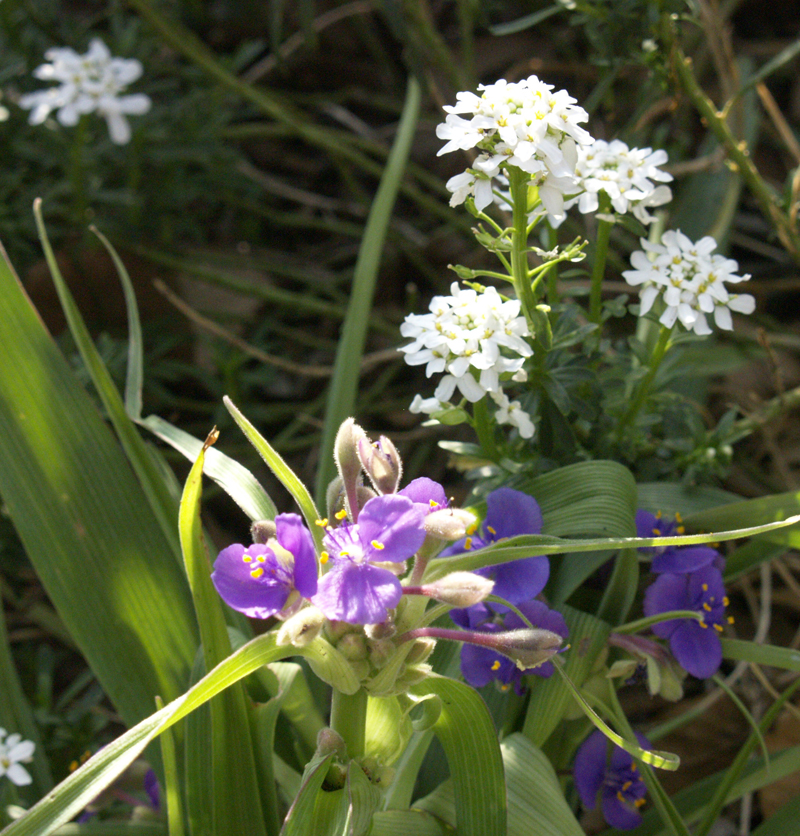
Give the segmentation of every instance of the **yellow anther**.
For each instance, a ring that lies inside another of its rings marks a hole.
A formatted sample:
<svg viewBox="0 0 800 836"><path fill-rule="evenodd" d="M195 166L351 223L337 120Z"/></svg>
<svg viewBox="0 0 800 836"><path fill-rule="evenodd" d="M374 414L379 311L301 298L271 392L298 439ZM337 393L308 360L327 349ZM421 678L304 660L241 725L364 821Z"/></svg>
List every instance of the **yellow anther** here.
<svg viewBox="0 0 800 836"><path fill-rule="evenodd" d="M429 506L432 508L437 508L439 505L439 503L432 499L430 499L429 502Z"/></svg>
<svg viewBox="0 0 800 836"><path fill-rule="evenodd" d="M675 521L679 524L683 522L681 514L678 512L676 512L675 517Z"/></svg>
<svg viewBox="0 0 800 836"><path fill-rule="evenodd" d="M655 515L656 519L661 519L663 515L662 511L658 510Z"/></svg>
<svg viewBox="0 0 800 836"><path fill-rule="evenodd" d="M722 626L718 624L714 624L714 629L718 632L722 633L723 632L723 628Z"/></svg>
<svg viewBox="0 0 800 836"><path fill-rule="evenodd" d="M501 665L500 661L496 660L491 667L491 670L494 671L498 670L501 666Z"/></svg>
<svg viewBox="0 0 800 836"><path fill-rule="evenodd" d="M493 527L489 526L487 526L487 527L488 532L495 536L497 532L496 531Z"/></svg>
<svg viewBox="0 0 800 836"><path fill-rule="evenodd" d="M329 556L328 552L324 551L322 551L320 555L320 563L324 564L328 562L329 558Z"/></svg>
<svg viewBox="0 0 800 836"><path fill-rule="evenodd" d="M632 781L628 780L623 784L622 789L623 792L628 790L632 785Z"/></svg>
<svg viewBox="0 0 800 836"><path fill-rule="evenodd" d="M616 796L619 801L624 803L625 801L622 791L618 791L616 795Z"/></svg>
<svg viewBox="0 0 800 836"><path fill-rule="evenodd" d="M635 762L631 764L630 769L632 772L636 772L638 768L636 763Z"/></svg>
<svg viewBox="0 0 800 836"><path fill-rule="evenodd" d="M680 535L683 535L685 532L685 526L681 525L680 525L676 528L676 532Z"/></svg>
<svg viewBox="0 0 800 836"><path fill-rule="evenodd" d="M371 543L372 547L378 550L383 550L386 546L380 542L376 540L372 540Z"/></svg>
<svg viewBox="0 0 800 836"><path fill-rule="evenodd" d="M723 599L723 604L726 608L728 606L730 602L728 596L724 596Z"/></svg>
<svg viewBox="0 0 800 836"><path fill-rule="evenodd" d="M470 550L472 546L472 538L468 536L465 540L464 546L466 550Z"/></svg>
<svg viewBox="0 0 800 836"><path fill-rule="evenodd" d="M709 584L703 583L701 589L702 587L702 591L707 592L709 588L708 585Z"/></svg>
<svg viewBox="0 0 800 836"><path fill-rule="evenodd" d="M264 573L264 569L262 567L258 567L250 571L251 578L257 579L261 577Z"/></svg>
<svg viewBox="0 0 800 836"><path fill-rule="evenodd" d="M638 808L644 805L646 802L645 798L640 798L635 800L634 799L633 805Z"/></svg>
<svg viewBox="0 0 800 836"><path fill-rule="evenodd" d="M652 531L655 536L661 536L662 533L660 529L658 528L653 528L653 530Z"/></svg>
<svg viewBox="0 0 800 836"><path fill-rule="evenodd" d="M727 619L727 623L731 625L735 624L735 620L733 616L728 616Z"/></svg>
<svg viewBox="0 0 800 836"><path fill-rule="evenodd" d="M346 518L347 514L346 508L345 510L344 508L335 513L335 518L340 521Z"/></svg>
<svg viewBox="0 0 800 836"><path fill-rule="evenodd" d="M704 629L707 629L708 627L708 626L705 622L701 621L700 623L699 621L699 626Z"/></svg>
<svg viewBox="0 0 800 836"><path fill-rule="evenodd" d="M711 607L708 603L703 603L703 605L702 606L705 611L710 612L712 608Z"/></svg>
<svg viewBox="0 0 800 836"><path fill-rule="evenodd" d="M79 765L78 761L74 760L69 764L69 772L73 772L78 769Z"/></svg>
<svg viewBox="0 0 800 836"><path fill-rule="evenodd" d="M262 563L266 562L266 558L267 559L265 555L258 555L256 559L257 559L257 562Z"/></svg>
<svg viewBox="0 0 800 836"><path fill-rule="evenodd" d="M510 686L509 684L503 684L500 686L500 690L503 692L505 692L509 690Z"/></svg>
<svg viewBox="0 0 800 836"><path fill-rule="evenodd" d="M323 519L319 519L315 520L315 524L320 527L323 528L327 526L328 524L328 519L326 518L321 518Z"/></svg>
<svg viewBox="0 0 800 836"><path fill-rule="evenodd" d="M467 535L472 536L476 532L477 528L477 524L473 523L466 530Z"/></svg>
<svg viewBox="0 0 800 836"><path fill-rule="evenodd" d="M248 563L252 562L252 557L248 555L244 555L242 559L243 559L243 562Z"/></svg>
<svg viewBox="0 0 800 836"><path fill-rule="evenodd" d="M343 558L350 557L350 556L349 552L345 550L341 550L339 553L339 557Z"/></svg>

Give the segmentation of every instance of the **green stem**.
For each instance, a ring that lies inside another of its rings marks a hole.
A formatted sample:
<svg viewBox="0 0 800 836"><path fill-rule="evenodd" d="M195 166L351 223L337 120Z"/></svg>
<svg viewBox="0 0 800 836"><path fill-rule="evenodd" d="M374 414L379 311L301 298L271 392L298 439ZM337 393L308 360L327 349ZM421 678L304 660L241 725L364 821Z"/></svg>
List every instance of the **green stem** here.
<svg viewBox="0 0 800 836"><path fill-rule="evenodd" d="M600 330L602 326L602 287L605 271L611 227L613 226L613 222L600 219L598 225L596 244L591 278L589 318L590 322L597 324L596 338L599 338ZM611 209L609 198L602 192L600 198L599 213L606 213Z"/></svg>
<svg viewBox="0 0 800 836"><path fill-rule="evenodd" d="M640 384L636 395L627 411L623 416L617 428L617 438L621 439L624 431L635 419L649 394L652 384L670 343L670 339L673 329L662 325L657 343L654 348L649 365L649 371Z"/></svg>
<svg viewBox="0 0 800 836"><path fill-rule="evenodd" d="M535 333L533 314L536 302L530 283L527 249L528 225L528 191L529 175L513 166L507 169L510 187L511 200L513 209L512 251L511 256L512 280L530 331Z"/></svg>
<svg viewBox="0 0 800 836"><path fill-rule="evenodd" d="M368 697L367 693L362 687L355 694L347 695L334 689L332 693L331 714L331 728L341 736L346 745L349 758L359 758L364 756L365 748L365 732Z"/></svg>
<svg viewBox="0 0 800 836"><path fill-rule="evenodd" d="M546 273L547 277L547 284L546 288L548 303L551 307L556 305L559 300L557 285L558 283L558 261L554 261L549 267ZM549 222L547 226L548 232L548 249L554 251L558 245L558 232Z"/></svg>
<svg viewBox="0 0 800 836"><path fill-rule="evenodd" d="M87 202L84 154L87 136L88 122L86 115L82 115L77 124L70 151L70 163L69 176L72 192L72 210L75 223L82 229L86 221Z"/></svg>
<svg viewBox="0 0 800 836"><path fill-rule="evenodd" d="M495 441L494 427L490 417L487 405L488 395L473 404L473 425L477 435L481 447L485 455L491 460L496 461L498 457L498 452Z"/></svg>

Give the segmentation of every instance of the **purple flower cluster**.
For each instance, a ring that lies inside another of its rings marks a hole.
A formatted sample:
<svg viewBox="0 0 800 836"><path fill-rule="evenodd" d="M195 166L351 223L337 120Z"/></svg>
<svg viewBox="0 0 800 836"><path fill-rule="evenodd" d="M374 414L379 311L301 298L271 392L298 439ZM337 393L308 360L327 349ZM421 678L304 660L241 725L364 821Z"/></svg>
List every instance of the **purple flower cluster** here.
<svg viewBox="0 0 800 836"><path fill-rule="evenodd" d="M566 638L569 630L561 614L535 599L543 590L549 577L549 560L540 555L476 570L476 573L494 580L494 594L517 607L534 627L545 629ZM445 556L481 548L510 537L541 533L542 517L537 501L529 495L509 488L500 488L487 495L487 512L481 528L444 551ZM546 662L535 668L520 670L512 660L494 650L464 642L461 654L461 670L466 681L474 687L482 687L495 679L504 691L512 686L520 694L523 689L523 676L531 674L547 677L553 674L552 662ZM521 618L502 604L483 602L470 607L451 611L452 620L463 629L484 632L501 632L529 627Z"/></svg>
<svg viewBox="0 0 800 836"><path fill-rule="evenodd" d="M573 775L577 792L586 809L594 809L599 794L603 816L608 824L619 829L631 829L637 827L642 818L639 809L645 802L646 788L632 756L620 747L609 743L601 731L595 729L576 752ZM649 749L650 745L645 736L636 733L637 741L642 748Z"/></svg>
<svg viewBox="0 0 800 836"><path fill-rule="evenodd" d="M682 668L695 677L703 679L714 675L722 662L722 650L719 636L726 621L725 608L728 603L723 581L724 557L711 547L699 546L678 547L668 546L641 550L653 554L652 571L659 576L646 591L644 599L644 612L647 617L675 610L694 610L702 616L702 620L688 619L675 619L655 624L652 629L657 636L669 642L671 652ZM638 537L671 536L684 533L680 517L676 515L675 522L667 521L662 516L639 510L636 517Z"/></svg>

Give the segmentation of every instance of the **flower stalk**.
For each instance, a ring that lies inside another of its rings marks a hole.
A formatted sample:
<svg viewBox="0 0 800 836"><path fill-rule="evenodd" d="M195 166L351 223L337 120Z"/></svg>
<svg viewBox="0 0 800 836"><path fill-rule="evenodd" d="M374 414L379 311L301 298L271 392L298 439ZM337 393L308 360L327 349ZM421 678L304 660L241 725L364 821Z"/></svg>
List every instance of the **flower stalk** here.
<svg viewBox="0 0 800 836"><path fill-rule="evenodd" d="M366 736L365 732L368 695L364 689L360 688L355 694L347 695L333 688L331 707L331 728L340 735L346 745L349 759L364 757Z"/></svg>
<svg viewBox="0 0 800 836"><path fill-rule="evenodd" d="M598 329L595 333L595 338L599 340L600 332L602 325L602 284L604 277L611 229L614 221L598 218L598 225L593 267L591 276L590 293L589 320L597 325ZM611 208L609 198L603 192L600 196L600 212L607 214Z"/></svg>

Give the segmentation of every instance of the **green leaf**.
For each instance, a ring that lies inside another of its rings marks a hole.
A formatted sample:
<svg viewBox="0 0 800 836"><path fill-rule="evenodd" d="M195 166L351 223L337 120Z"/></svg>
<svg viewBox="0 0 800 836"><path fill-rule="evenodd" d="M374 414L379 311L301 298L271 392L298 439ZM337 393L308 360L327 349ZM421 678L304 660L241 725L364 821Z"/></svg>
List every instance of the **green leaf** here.
<svg viewBox="0 0 800 836"><path fill-rule="evenodd" d="M184 836L183 811L182 807L181 790L177 768L174 736L171 728L165 730L160 736L162 760L164 771L164 785L160 792L160 798L162 805L166 808L169 836ZM158 709L164 708L163 701L157 696L156 703Z"/></svg>
<svg viewBox="0 0 800 836"><path fill-rule="evenodd" d="M797 828L797 824L800 819L800 796L799 794L785 804L754 830L752 830L750 836L785 836Z"/></svg>
<svg viewBox="0 0 800 836"><path fill-rule="evenodd" d="M679 513L685 516L732 503L740 499L736 494L718 488L705 486L687 486L680 483L658 482L656 483L641 483L637 484L638 496L638 507L656 513L660 511L669 516Z"/></svg>
<svg viewBox="0 0 800 836"><path fill-rule="evenodd" d="M558 778L548 758L522 734L514 733L500 743L505 770L508 799L508 836L583 836L584 832L567 804Z"/></svg>
<svg viewBox="0 0 800 836"><path fill-rule="evenodd" d="M396 696L368 698L365 738L365 755L376 758L381 765L389 766L395 763L405 750L412 735L412 725L410 719L400 706Z"/></svg>
<svg viewBox="0 0 800 836"><path fill-rule="evenodd" d="M796 672L800 672L800 650L767 645L757 644L753 642L721 637L720 641L722 645L723 658L771 666Z"/></svg>
<svg viewBox="0 0 800 836"><path fill-rule="evenodd" d="M0 262L0 492L41 581L66 626L125 722L131 725L150 713L156 693L169 700L180 694L187 680L198 641L186 578L162 527L155 521L150 503L111 433L28 302L4 256Z"/></svg>
<svg viewBox="0 0 800 836"><path fill-rule="evenodd" d="M357 258L347 312L339 339L333 373L328 390L325 413L325 422L320 450L315 493L320 506L324 505L328 484L336 474L333 459L333 444L341 422L356 412L356 398L361 364L380 263L388 228L414 136L421 103L421 87L412 74L408 79L404 106L392 148L367 220Z"/></svg>
<svg viewBox="0 0 800 836"><path fill-rule="evenodd" d="M314 827L315 810L317 805L318 795L322 793L322 786L333 758L332 753L322 757L318 756L314 758L307 764L303 774L301 788L292 805L286 817L280 836L305 836L315 832Z"/></svg>
<svg viewBox="0 0 800 836"><path fill-rule="evenodd" d="M415 803L415 807L431 812L457 828L459 836L506 836L506 798L502 758L491 716L479 694L469 686L453 680L433 675L412 689L414 695L436 694L442 700L442 711L433 728L445 752L451 774L450 789L440 793L441 787L425 798ZM452 793L452 804L447 797L448 791Z"/></svg>
<svg viewBox="0 0 800 836"><path fill-rule="evenodd" d="M237 682L211 701L212 771L213 815L213 832L244 836L264 836L265 831L260 799L246 695L242 684ZM179 526L181 546L200 630L206 669L210 670L230 655L231 645L220 599L211 580L211 568L203 539L200 512L203 467L207 447L204 446L189 474L180 503ZM216 434L211 434L205 445L210 445L216 438Z"/></svg>
<svg viewBox="0 0 800 836"><path fill-rule="evenodd" d="M373 824L369 836L444 836L442 828L434 817L422 811L414 810L388 810L375 813L373 817Z"/></svg>

